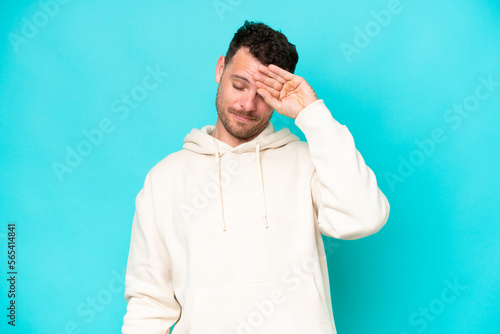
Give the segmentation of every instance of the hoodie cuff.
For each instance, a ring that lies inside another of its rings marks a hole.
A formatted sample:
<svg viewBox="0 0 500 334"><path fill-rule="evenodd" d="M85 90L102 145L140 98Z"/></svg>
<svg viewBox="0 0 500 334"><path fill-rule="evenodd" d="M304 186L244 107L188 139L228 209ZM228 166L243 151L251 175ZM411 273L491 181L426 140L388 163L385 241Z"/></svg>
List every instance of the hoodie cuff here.
<svg viewBox="0 0 500 334"><path fill-rule="evenodd" d="M324 103L324 99L319 99L310 104L303 109L298 115L295 120L295 124L304 132L314 131L320 128L327 128L335 130L345 128L345 125L340 124L337 120L334 119L329 110Z"/></svg>

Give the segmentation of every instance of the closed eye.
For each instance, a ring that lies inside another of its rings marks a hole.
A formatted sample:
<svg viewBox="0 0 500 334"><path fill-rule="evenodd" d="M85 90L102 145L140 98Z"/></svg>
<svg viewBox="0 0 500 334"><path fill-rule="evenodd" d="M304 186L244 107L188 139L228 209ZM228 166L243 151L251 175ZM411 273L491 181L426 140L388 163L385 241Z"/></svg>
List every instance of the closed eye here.
<svg viewBox="0 0 500 334"><path fill-rule="evenodd" d="M233 87L238 90L243 90L243 87L239 87L233 84Z"/></svg>

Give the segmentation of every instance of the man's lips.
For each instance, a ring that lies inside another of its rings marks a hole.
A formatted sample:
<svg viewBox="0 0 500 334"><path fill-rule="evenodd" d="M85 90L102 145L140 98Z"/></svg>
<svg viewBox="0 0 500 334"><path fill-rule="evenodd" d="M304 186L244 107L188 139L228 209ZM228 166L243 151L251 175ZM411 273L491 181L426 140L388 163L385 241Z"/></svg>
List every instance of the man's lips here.
<svg viewBox="0 0 500 334"><path fill-rule="evenodd" d="M249 122L254 121L254 119L248 118L244 116L239 115L235 113L233 113L234 116L236 120L240 121L241 122Z"/></svg>

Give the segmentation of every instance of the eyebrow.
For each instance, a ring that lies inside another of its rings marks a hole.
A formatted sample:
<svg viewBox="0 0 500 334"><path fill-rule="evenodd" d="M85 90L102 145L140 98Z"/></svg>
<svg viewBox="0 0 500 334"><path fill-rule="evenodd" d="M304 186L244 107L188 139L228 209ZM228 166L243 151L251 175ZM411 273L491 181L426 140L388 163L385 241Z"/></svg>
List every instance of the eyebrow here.
<svg viewBox="0 0 500 334"><path fill-rule="evenodd" d="M250 82L247 78L234 74L232 74L231 77L234 77L243 81L248 82L246 83L250 84Z"/></svg>

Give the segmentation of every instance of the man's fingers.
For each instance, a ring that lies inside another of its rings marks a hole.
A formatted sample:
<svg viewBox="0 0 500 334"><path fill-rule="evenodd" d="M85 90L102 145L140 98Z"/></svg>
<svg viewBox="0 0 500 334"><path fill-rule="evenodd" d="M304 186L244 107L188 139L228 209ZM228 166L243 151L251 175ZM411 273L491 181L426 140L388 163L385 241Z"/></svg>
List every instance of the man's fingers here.
<svg viewBox="0 0 500 334"><path fill-rule="evenodd" d="M255 82L257 89L264 89L268 91L273 97L278 98L279 98L280 94L280 90L274 88L265 84L260 81L257 81Z"/></svg>
<svg viewBox="0 0 500 334"><path fill-rule="evenodd" d="M280 102L274 97L266 90L261 88L260 87L257 91L258 94L261 95L265 102L275 110L277 111L279 110Z"/></svg>
<svg viewBox="0 0 500 334"><path fill-rule="evenodd" d="M293 79L295 75L273 64L270 64L268 67L271 72L286 80L287 81L289 81ZM281 81L280 81L280 82L284 83Z"/></svg>
<svg viewBox="0 0 500 334"><path fill-rule="evenodd" d="M278 74L271 71L268 67L269 66L259 65L258 70L266 74L266 76L268 76L274 79L280 83L283 84L287 81L282 77L278 75Z"/></svg>
<svg viewBox="0 0 500 334"><path fill-rule="evenodd" d="M279 82L273 78L267 75L265 75L263 74L258 72L254 74L254 79L256 80L256 84L258 82L265 84L267 86L272 88L276 90L280 90L283 88L283 84Z"/></svg>

